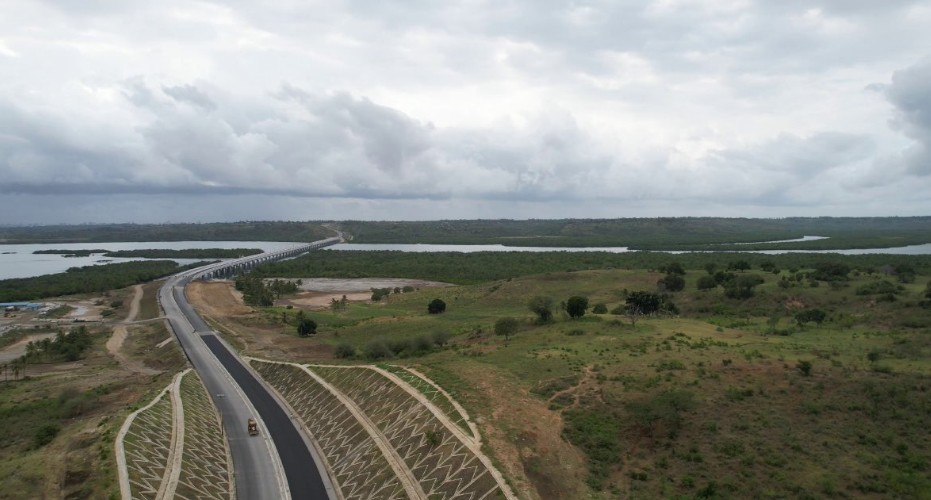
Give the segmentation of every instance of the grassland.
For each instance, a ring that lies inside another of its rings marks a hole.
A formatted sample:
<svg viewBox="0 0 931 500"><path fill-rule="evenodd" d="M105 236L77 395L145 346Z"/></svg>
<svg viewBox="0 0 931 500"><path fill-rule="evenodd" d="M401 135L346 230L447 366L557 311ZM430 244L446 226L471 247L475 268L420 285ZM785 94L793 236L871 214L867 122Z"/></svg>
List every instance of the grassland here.
<svg viewBox="0 0 931 500"><path fill-rule="evenodd" d="M104 345L111 332L106 326L90 327L91 345L75 362L37 358L25 366L25 373L9 374L0 381L0 424L4 430L0 443L0 499L60 498L89 499L118 497L117 473L113 453L113 440L125 417L142 401L148 401L170 381L170 374L184 366L185 359L174 344L166 346L155 353L154 345L168 336L163 326L157 323L143 326L129 338L123 350L132 359L144 364L143 353L158 364L150 367L164 369L165 373L158 375L141 375L127 370L109 355ZM120 302L132 291L124 289L112 291L97 300ZM116 310L122 314L126 308L120 305Z"/></svg>
<svg viewBox="0 0 931 500"><path fill-rule="evenodd" d="M559 311L552 323L538 325L525 304L533 295L551 296L558 303L578 294L611 310L624 303L626 293L637 290L655 291L662 273L640 269L558 271L447 288L395 294L376 304L350 304L346 310L306 312L320 327L310 343L353 346L357 358L369 361L367 347L376 341L395 348L389 363L415 367L439 383L467 408L488 438L490 452L517 491L531 498L615 498L884 497L919 498L931 490L931 365L931 310L925 292L930 273L923 269L903 283L876 265L853 270L847 280L814 280L804 267L768 272L750 270L764 279L750 299L728 299L721 287L699 291L696 284L706 271L688 270L685 291L669 294L681 312L674 316L640 318L591 312L574 321ZM293 325L281 323L285 308L265 309L263 328L294 336ZM493 322L504 316L519 318L520 330L509 340L493 335ZM447 345L414 350L417 339L440 331L450 335ZM814 309L826 311L824 323L798 324L796 313ZM426 304L436 297L448 304L445 314L427 315ZM732 256L716 256L722 269Z"/></svg>

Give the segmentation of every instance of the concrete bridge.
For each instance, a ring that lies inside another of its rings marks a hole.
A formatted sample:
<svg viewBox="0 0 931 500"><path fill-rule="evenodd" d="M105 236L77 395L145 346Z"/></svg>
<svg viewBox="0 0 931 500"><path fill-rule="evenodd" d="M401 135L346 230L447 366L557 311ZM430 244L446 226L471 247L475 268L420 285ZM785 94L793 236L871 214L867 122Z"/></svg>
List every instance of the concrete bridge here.
<svg viewBox="0 0 931 500"><path fill-rule="evenodd" d="M340 237L334 237L273 252L269 252L222 262L206 267L192 276L192 279L229 279L248 272L260 264L293 258L308 252L342 242Z"/></svg>

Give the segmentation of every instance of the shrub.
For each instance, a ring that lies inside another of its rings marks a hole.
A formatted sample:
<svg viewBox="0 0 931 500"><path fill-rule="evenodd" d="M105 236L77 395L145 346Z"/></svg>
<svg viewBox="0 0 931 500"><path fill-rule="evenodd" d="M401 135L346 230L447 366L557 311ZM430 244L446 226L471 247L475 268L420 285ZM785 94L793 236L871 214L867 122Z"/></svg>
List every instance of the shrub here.
<svg viewBox="0 0 931 500"><path fill-rule="evenodd" d="M356 353L355 348L351 344L345 343L340 343L335 349L334 353L337 358L345 359L354 357Z"/></svg>
<svg viewBox="0 0 931 500"><path fill-rule="evenodd" d="M836 262L822 262L815 265L815 269L812 278L822 281L847 280L851 269L848 265Z"/></svg>
<svg viewBox="0 0 931 500"><path fill-rule="evenodd" d="M725 284L725 295L730 298L741 299L746 299L754 296L754 287L764 282L763 278L755 274L741 275L730 281Z"/></svg>
<svg viewBox="0 0 931 500"><path fill-rule="evenodd" d="M434 343L432 342L431 338L425 335L420 335L413 340L411 344L415 351L420 352L425 352L430 351Z"/></svg>
<svg viewBox="0 0 931 500"><path fill-rule="evenodd" d="M718 284L713 275L703 275L698 279L697 286L697 290L704 290L716 288Z"/></svg>
<svg viewBox="0 0 931 500"><path fill-rule="evenodd" d="M885 280L878 280L880 281L875 281L862 285L857 288L855 293L858 295L869 295L892 294L897 294L900 292L899 287Z"/></svg>
<svg viewBox="0 0 931 500"><path fill-rule="evenodd" d="M826 318L826 313L819 309L816 308L812 309L806 309L795 314L795 319L800 327L809 322L814 322L821 325Z"/></svg>
<svg viewBox="0 0 931 500"><path fill-rule="evenodd" d="M40 448L51 442L56 437L60 430L60 427L56 424L44 424L36 431L33 437L33 448Z"/></svg>
<svg viewBox="0 0 931 500"><path fill-rule="evenodd" d="M297 328L297 333L302 337L308 336L316 333L317 327L316 322L311 319L307 318L299 318Z"/></svg>
<svg viewBox="0 0 931 500"><path fill-rule="evenodd" d="M439 314L445 312L446 308L446 304L442 299L436 298L429 303L427 308L429 314Z"/></svg>
<svg viewBox="0 0 931 500"><path fill-rule="evenodd" d="M608 477L610 467L620 462L622 454L621 441L621 423L616 416L606 408L589 410L577 409L567 410L564 414L565 425L563 431L563 436L570 442L584 451L588 458L590 474L587 482L596 490L601 489L604 480Z"/></svg>
<svg viewBox="0 0 931 500"><path fill-rule="evenodd" d="M796 369L804 376L810 376L812 368L812 363L807 360L800 360L796 365Z"/></svg>
<svg viewBox="0 0 931 500"><path fill-rule="evenodd" d="M553 314L553 301L551 298L542 296L536 296L529 301L528 308L537 315L539 323L546 323L552 320Z"/></svg>
<svg viewBox="0 0 931 500"><path fill-rule="evenodd" d="M393 356L392 351L385 342L380 340L371 342L365 346L364 351L365 357L370 360L374 360L392 358Z"/></svg>
<svg viewBox="0 0 931 500"><path fill-rule="evenodd" d="M431 337L434 344L441 347L447 344L450 337L449 333L445 331L434 331Z"/></svg>
<svg viewBox="0 0 931 500"><path fill-rule="evenodd" d="M595 314L606 314L608 311L607 307L604 303L600 303L595 305L592 309L592 313Z"/></svg>

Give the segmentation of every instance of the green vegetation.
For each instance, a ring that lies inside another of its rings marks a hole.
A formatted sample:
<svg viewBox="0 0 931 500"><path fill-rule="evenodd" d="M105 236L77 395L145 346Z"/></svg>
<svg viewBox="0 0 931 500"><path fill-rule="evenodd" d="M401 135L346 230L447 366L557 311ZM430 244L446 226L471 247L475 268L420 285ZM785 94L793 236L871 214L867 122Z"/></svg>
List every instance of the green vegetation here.
<svg viewBox="0 0 931 500"><path fill-rule="evenodd" d="M428 303L427 309L429 314L440 314L446 311L446 303L441 299L435 298Z"/></svg>
<svg viewBox="0 0 931 500"><path fill-rule="evenodd" d="M571 296L566 303L566 313L572 318L580 318L584 315L588 308L588 299L580 296Z"/></svg>
<svg viewBox="0 0 931 500"><path fill-rule="evenodd" d="M327 250L285 261L261 265L252 273L263 276L283 278L320 277L358 278L389 276L403 278L434 280L460 284L475 284L527 275L599 269L654 269L675 262L690 270L701 270L711 263L722 268L730 259L740 259L755 268L768 261L781 269L807 269L814 273L815 265L839 262L861 273L893 272L894 266L907 264L924 275L931 273L931 255L910 256L877 254L846 256L831 254L786 254L782 255L694 253L673 255L664 253L638 252L617 254L605 252L488 252L460 253L456 252L414 253L391 251L348 251ZM730 273L718 271L723 278Z"/></svg>
<svg viewBox="0 0 931 500"><path fill-rule="evenodd" d="M245 303L256 306L271 306L275 300L280 298L285 295L296 293L301 280L295 281L275 279L266 281L258 275L254 273L249 273L236 277L235 282L235 288L243 293Z"/></svg>
<svg viewBox="0 0 931 500"><path fill-rule="evenodd" d="M177 250L165 249L149 249L127 250L105 252L104 256L109 257L129 258L170 259L227 259L238 258L262 253L262 249L250 248L227 249L215 248L207 248L203 249L181 249Z"/></svg>
<svg viewBox="0 0 931 500"><path fill-rule="evenodd" d="M95 254L103 254L108 252L108 250L102 249L78 250L68 250L50 249L48 250L37 250L33 252L33 254L44 255L42 254L53 255L61 255L65 257L86 257Z"/></svg>
<svg viewBox="0 0 931 500"><path fill-rule="evenodd" d="M83 354L93 343L90 332L84 325L72 329L66 334L59 329L54 339L45 338L39 341L28 342L24 358L26 362L44 362L75 361L81 358Z"/></svg>
<svg viewBox="0 0 931 500"><path fill-rule="evenodd" d="M27 278L0 280L0 302L23 300L32 300L42 298L87 293L98 293L152 280L206 264L206 262L195 263L187 266L179 266L175 261L139 261L92 266L77 267L69 269L64 273L60 273Z"/></svg>
<svg viewBox="0 0 931 500"><path fill-rule="evenodd" d="M54 319L61 318L71 313L75 309L71 306L66 304L54 308L45 313L44 318Z"/></svg>
<svg viewBox="0 0 931 500"><path fill-rule="evenodd" d="M512 317L502 317L495 321L494 326L494 334L504 336L507 340L519 330L519 324L518 320Z"/></svg>
<svg viewBox="0 0 931 500"><path fill-rule="evenodd" d="M851 218L814 218L755 219L735 218L641 218L617 219L509 220L466 220L403 222L348 221L340 224L341 228L349 233L357 243L499 244L513 246L579 247L584 246L624 246L641 250L683 250L728 251L778 249L810 249L873 248L931 243L931 217ZM757 242L797 239L807 235L825 236L830 239L801 242L761 244Z"/></svg>
<svg viewBox="0 0 931 500"><path fill-rule="evenodd" d="M42 243L87 243L110 242L163 241L279 241L310 242L332 237L334 232L315 222L272 222L249 222L186 224L126 224L70 225L17 227L0 227L0 240L7 244Z"/></svg>
<svg viewBox="0 0 931 500"><path fill-rule="evenodd" d="M413 364L452 393L480 421L493 422L506 444L490 440L501 461L515 450L527 450L518 459L533 486L544 498L845 497L919 497L931 488L931 442L926 430L931 424L931 318L926 307L930 271L926 257L860 256L674 255L685 273L670 272L671 257L648 254L626 257L650 262L647 266L566 272L586 258L577 254L543 254L540 273L527 276L504 275L484 283L387 295L377 304L349 303L344 310L307 312L320 325L315 341L336 347L341 358L398 359ZM573 319L550 298L546 322L527 304L537 297L583 297L625 317L634 309L649 312L632 318L592 314ZM557 454L541 434L560 432L551 414L556 412L564 425L562 436L586 455L587 487L566 471L566 454ZM460 253L453 269L524 265L507 254L498 254L500 262ZM667 296L657 282L670 273L684 278L685 289ZM319 252L332 276L356 271L336 264L356 261ZM449 332L448 343L417 350L427 332ZM422 305L436 297L451 306L444 315L427 315ZM742 280L752 284L752 296L733 296L726 283ZM907 264L916 271L913 283L897 283L896 265ZM896 301L881 300L888 285L874 285L885 280L896 288ZM721 279L702 291L697 283L720 274ZM404 269L391 253L382 264ZM416 255L429 269L434 255ZM516 324L520 334L505 334ZM520 254L531 262L538 255Z"/></svg>
<svg viewBox="0 0 931 500"><path fill-rule="evenodd" d="M311 335L316 334L317 326L316 322L309 318L305 317L303 311L299 311L297 315L297 323L296 330L299 336L304 337Z"/></svg>

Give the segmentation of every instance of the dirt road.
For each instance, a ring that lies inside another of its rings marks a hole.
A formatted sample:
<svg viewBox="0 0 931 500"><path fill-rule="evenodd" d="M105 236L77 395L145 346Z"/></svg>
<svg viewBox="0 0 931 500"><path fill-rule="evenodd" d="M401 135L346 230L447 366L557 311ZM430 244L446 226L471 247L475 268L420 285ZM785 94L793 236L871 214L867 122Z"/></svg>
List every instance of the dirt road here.
<svg viewBox="0 0 931 500"><path fill-rule="evenodd" d="M114 326L112 336L107 340L106 347L108 351L122 366L131 371L148 375L155 375L162 372L148 368L138 361L130 359L121 352L121 347L127 336L127 324L133 322L138 314L141 300L143 296L143 290L142 285L134 285L134 294L127 317L119 324Z"/></svg>

